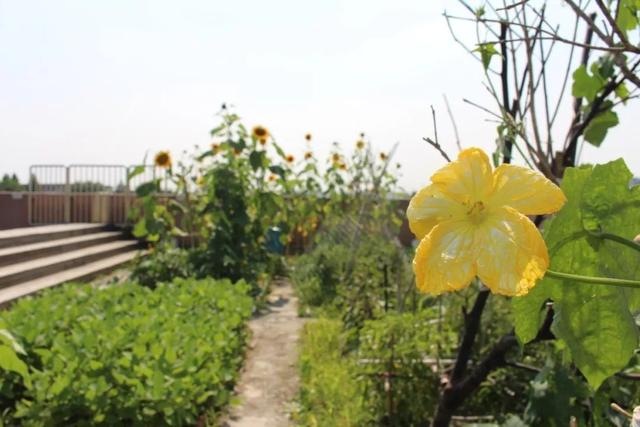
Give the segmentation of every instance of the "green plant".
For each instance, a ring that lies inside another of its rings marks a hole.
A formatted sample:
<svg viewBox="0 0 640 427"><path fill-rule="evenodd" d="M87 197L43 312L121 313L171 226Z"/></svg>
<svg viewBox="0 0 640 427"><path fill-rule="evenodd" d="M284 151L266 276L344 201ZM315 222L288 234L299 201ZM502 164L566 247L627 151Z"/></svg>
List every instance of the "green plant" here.
<svg viewBox="0 0 640 427"><path fill-rule="evenodd" d="M295 416L295 421L301 426L344 427L375 425L376 414L369 410L362 385L353 375L354 361L343 354L344 343L341 321L320 319L307 323L304 327L301 338L301 349L300 360L301 382L299 403L301 408Z"/></svg>
<svg viewBox="0 0 640 427"><path fill-rule="evenodd" d="M153 248L143 255L136 258L133 264L131 272L131 279L140 284L152 288L156 287L158 283L165 282L169 282L177 278L185 278L194 276L193 268L189 258L191 253L188 250L174 247L170 245L165 246L161 245Z"/></svg>
<svg viewBox="0 0 640 427"><path fill-rule="evenodd" d="M179 279L169 283L159 284L155 290L129 283L101 289L69 285L46 292L40 297L19 301L1 317L23 342L31 372L33 387L28 389L15 384L11 389L2 388L3 408L10 424L34 425L193 425L205 416L213 417L221 407L228 403L242 358L246 336L245 323L252 311L252 300L247 294L249 287L241 282L234 285L229 281ZM3 380L3 386L10 378L5 374Z"/></svg>

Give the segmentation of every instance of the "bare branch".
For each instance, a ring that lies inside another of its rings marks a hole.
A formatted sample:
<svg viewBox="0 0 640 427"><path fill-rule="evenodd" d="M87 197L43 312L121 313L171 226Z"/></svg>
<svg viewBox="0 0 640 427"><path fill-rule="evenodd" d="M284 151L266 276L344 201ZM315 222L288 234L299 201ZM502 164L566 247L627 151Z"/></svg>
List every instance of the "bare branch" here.
<svg viewBox="0 0 640 427"><path fill-rule="evenodd" d="M456 140L456 145L458 149L458 150L462 151L462 149L459 134L457 125L449 104L446 94L443 94L444 101L446 106L447 112L452 123L453 128Z"/></svg>

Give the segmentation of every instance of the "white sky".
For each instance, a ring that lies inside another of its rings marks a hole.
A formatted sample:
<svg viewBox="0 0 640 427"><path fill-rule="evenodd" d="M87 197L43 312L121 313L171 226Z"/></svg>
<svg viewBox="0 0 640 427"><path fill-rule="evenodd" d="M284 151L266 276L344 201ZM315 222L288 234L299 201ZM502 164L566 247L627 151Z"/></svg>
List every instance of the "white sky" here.
<svg viewBox="0 0 640 427"><path fill-rule="evenodd" d="M30 164L112 163L131 164L140 162L146 153L168 148L174 152L210 143L208 132L216 123L215 114L223 102L234 105L248 126L265 124L287 151L299 156L305 151L304 134L311 131L315 150L326 154L334 140L350 147L364 130L377 150L389 150L396 142L400 143L395 160L403 164L402 185L409 191L425 185L430 174L444 162L421 138L432 135L429 105L437 109L440 141L450 153L455 153L453 134L442 97L446 92L457 120L463 145L493 149L495 126L485 121L488 115L462 102L463 97L491 106L491 101L482 87L482 68L452 40L441 12L461 10L455 0L324 0L320 1L280 0L98 1L0 0L0 173L16 172L25 179ZM638 132L639 102L620 113L621 125L612 132L601 150L586 148L582 159L594 163L624 156L635 175L640 175Z"/></svg>

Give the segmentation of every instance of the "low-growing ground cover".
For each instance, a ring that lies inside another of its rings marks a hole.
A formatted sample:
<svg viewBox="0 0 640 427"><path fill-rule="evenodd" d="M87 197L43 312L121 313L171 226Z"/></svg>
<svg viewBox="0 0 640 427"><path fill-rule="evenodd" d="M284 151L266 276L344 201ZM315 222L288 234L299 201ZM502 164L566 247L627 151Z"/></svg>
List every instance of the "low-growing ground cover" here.
<svg viewBox="0 0 640 427"><path fill-rule="evenodd" d="M2 419L5 424L38 425L192 425L199 421L212 421L222 407L228 403L242 362L246 337L246 322L252 312L253 300L248 296L249 286L242 282L234 284L227 280L212 280L177 279L172 282L159 284L154 290L132 283L128 283L102 288L68 285L44 293L40 296L19 301L0 316L25 349L25 359L30 368L31 387L26 387L18 376L11 372L3 372L0 400L3 410Z"/></svg>

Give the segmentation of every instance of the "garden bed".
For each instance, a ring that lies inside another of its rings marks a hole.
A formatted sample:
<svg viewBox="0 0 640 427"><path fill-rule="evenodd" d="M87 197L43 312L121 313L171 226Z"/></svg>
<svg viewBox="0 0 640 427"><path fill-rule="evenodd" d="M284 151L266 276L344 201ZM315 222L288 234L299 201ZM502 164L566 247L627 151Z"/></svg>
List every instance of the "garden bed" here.
<svg viewBox="0 0 640 427"><path fill-rule="evenodd" d="M246 323L252 312L253 301L248 295L249 287L242 282L234 284L227 280L208 280L179 279L171 283L159 284L154 290L131 283L102 288L68 285L46 292L39 297L22 300L0 316L25 349L27 363L30 367L31 386L27 388L16 374L4 371L0 393L4 424L41 425L190 425L215 419L220 409L229 402L243 357L246 340Z"/></svg>

